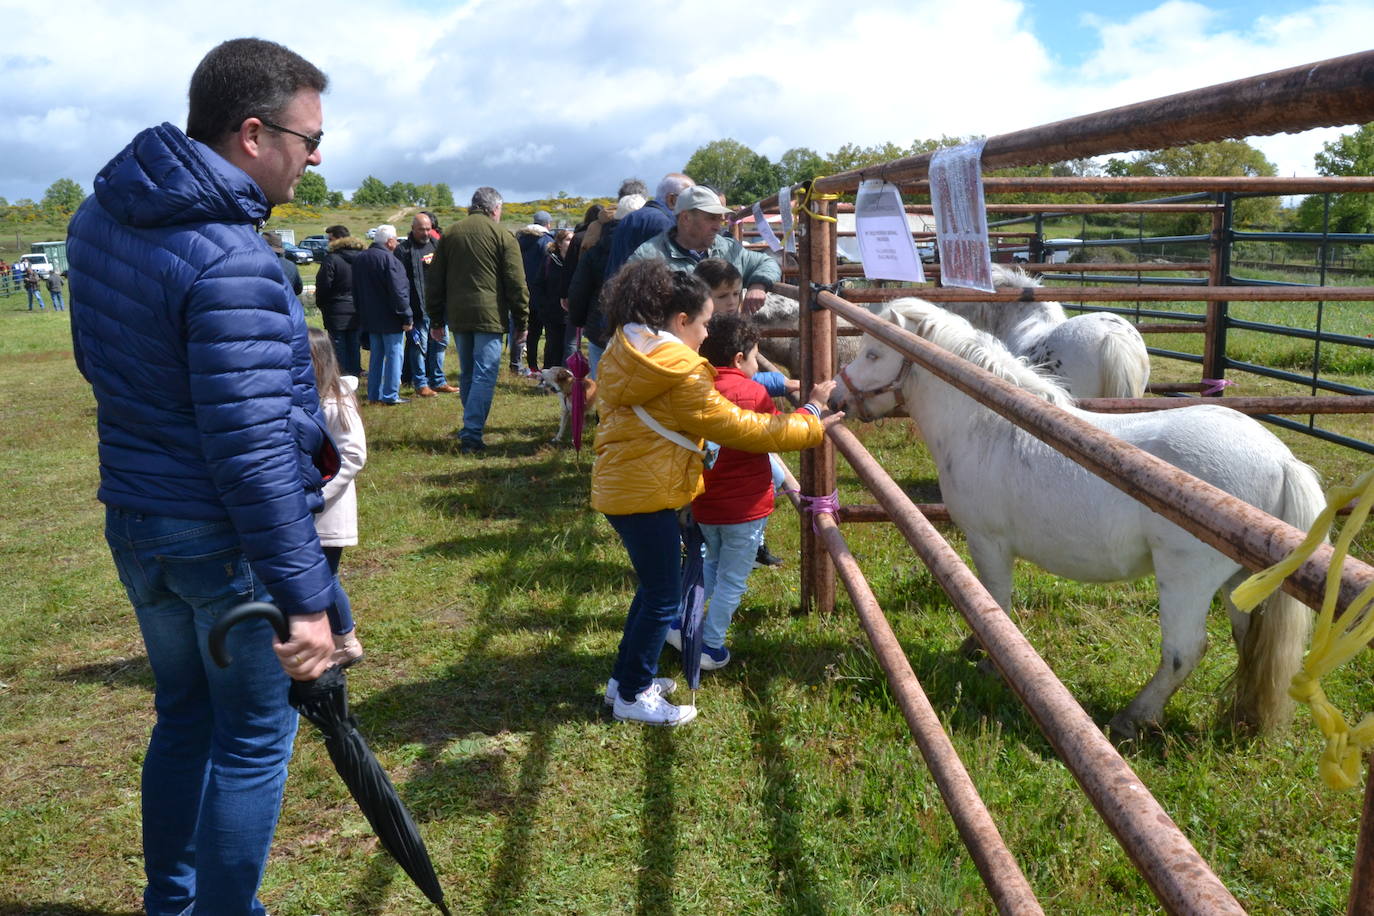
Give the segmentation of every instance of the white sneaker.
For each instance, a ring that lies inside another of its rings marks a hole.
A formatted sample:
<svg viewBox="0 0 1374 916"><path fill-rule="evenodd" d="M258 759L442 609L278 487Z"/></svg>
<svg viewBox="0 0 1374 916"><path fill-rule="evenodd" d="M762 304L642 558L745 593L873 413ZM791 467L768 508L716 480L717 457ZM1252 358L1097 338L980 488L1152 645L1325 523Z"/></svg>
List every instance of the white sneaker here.
<svg viewBox="0 0 1374 916"><path fill-rule="evenodd" d="M662 696L672 695L677 685L672 678L660 677L652 679L651 684L645 691L656 691ZM614 705L615 700L618 695L618 679L610 678L607 683L604 698L605 705L609 707Z"/></svg>
<svg viewBox="0 0 1374 916"><path fill-rule="evenodd" d="M620 720L635 721L650 725L671 727L687 723L696 717L698 711L694 705L686 705L676 706L669 703L651 686L639 694L634 703L626 703L617 694L614 699L613 710L614 717Z"/></svg>
<svg viewBox="0 0 1374 916"><path fill-rule="evenodd" d="M682 650L681 629L678 627L669 627L665 641L665 643L681 653Z"/></svg>

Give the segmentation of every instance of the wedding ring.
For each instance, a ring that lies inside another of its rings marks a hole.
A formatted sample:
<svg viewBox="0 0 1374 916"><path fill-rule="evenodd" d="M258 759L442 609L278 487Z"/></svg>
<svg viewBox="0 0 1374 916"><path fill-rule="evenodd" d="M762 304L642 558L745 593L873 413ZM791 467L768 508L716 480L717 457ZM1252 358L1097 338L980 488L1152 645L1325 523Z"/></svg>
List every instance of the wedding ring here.
<svg viewBox="0 0 1374 916"><path fill-rule="evenodd" d="M294 664L298 666L300 663L300 656L298 652L297 654L293 655L292 659Z"/></svg>

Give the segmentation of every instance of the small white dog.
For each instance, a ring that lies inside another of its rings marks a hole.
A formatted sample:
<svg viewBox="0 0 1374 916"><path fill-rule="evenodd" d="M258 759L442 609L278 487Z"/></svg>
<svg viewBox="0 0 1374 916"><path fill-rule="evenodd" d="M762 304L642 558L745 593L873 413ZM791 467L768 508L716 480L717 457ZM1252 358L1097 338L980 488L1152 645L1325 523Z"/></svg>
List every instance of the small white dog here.
<svg viewBox="0 0 1374 916"><path fill-rule="evenodd" d="M589 378L577 379L571 371L563 367L552 367L540 371L540 387L559 393L561 404L560 423L556 436L550 441L557 443L562 442L569 428L572 415L574 387L580 385L583 391L584 407L584 429L588 423L593 412L596 393L596 382Z"/></svg>

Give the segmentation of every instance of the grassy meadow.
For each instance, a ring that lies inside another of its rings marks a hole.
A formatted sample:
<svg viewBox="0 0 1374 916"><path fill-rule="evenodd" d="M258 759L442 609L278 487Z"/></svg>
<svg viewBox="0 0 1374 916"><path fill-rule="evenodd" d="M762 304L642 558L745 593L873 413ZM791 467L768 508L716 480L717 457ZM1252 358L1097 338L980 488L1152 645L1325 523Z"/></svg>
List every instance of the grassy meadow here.
<svg viewBox="0 0 1374 916"><path fill-rule="evenodd" d="M628 562L610 527L586 505L591 455L546 444L557 424L557 401L502 373L484 458L461 457L449 434L459 422L454 396L365 412L371 456L359 483L362 545L345 551L342 568L369 657L349 675L356 716L422 828L454 913L827 914L986 914L994 911L845 599L832 615L797 615L798 520L784 504L769 525L769 543L788 565L757 572L731 631L733 662L703 678L698 721L673 731L615 723L600 701L634 583ZM0 528L0 782L0 915L129 916L140 911L139 767L152 717L152 680L136 625L102 539L93 400L72 362L66 317L25 312L22 295L0 299L0 470L5 522ZM1362 796L1325 790L1315 772L1322 741L1302 711L1290 732L1263 742L1242 739L1217 723L1218 698L1235 661L1223 612L1211 615L1211 652L1168 707L1162 733L1124 749L1128 761L1244 906L1253 913L1343 913ZM1008 688L957 653L967 628L905 544L887 525L850 525L845 531L916 670L1018 861L1049 913L1154 914L1161 908ZM262 898L271 913L394 916L432 911L378 845L335 774L312 726L302 726ZM1089 713L1104 725L1150 675L1158 653L1153 583L1084 586L1021 568L1016 591L1023 629ZM935 494L934 467L903 421L851 425L918 501ZM1374 706L1369 653L1326 683L1331 699L1352 718ZM1283 438L1330 481L1349 482L1370 459L1285 433ZM869 502L842 466L842 499ZM677 675L678 659L667 649L662 672ZM1368 370L1352 382L1374 388Z"/></svg>

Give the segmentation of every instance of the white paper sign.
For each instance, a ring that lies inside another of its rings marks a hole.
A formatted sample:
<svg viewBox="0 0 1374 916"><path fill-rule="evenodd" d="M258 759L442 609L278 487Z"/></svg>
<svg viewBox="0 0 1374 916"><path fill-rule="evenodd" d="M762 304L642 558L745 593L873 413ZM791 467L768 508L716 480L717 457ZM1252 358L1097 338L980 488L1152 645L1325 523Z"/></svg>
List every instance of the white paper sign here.
<svg viewBox="0 0 1374 916"><path fill-rule="evenodd" d="M778 239L767 219L760 203L756 202L753 207L753 213L757 229L762 240L767 244L771 251L776 252L782 248L782 244Z"/></svg>
<svg viewBox="0 0 1374 916"><path fill-rule="evenodd" d="M786 252L796 254L795 234L793 230L793 220L789 186L784 186L778 190L778 197L783 233L784 248Z"/></svg>
<svg viewBox="0 0 1374 916"><path fill-rule="evenodd" d="M941 266L941 283L947 286L958 286L993 292L984 194L980 163L984 139L937 151L932 158L929 171L930 187Z"/></svg>
<svg viewBox="0 0 1374 916"><path fill-rule="evenodd" d="M925 278L921 262L917 254L899 190L896 186L881 179L870 179L862 182L856 196L855 225L865 276L870 279L891 280L924 283Z"/></svg>

